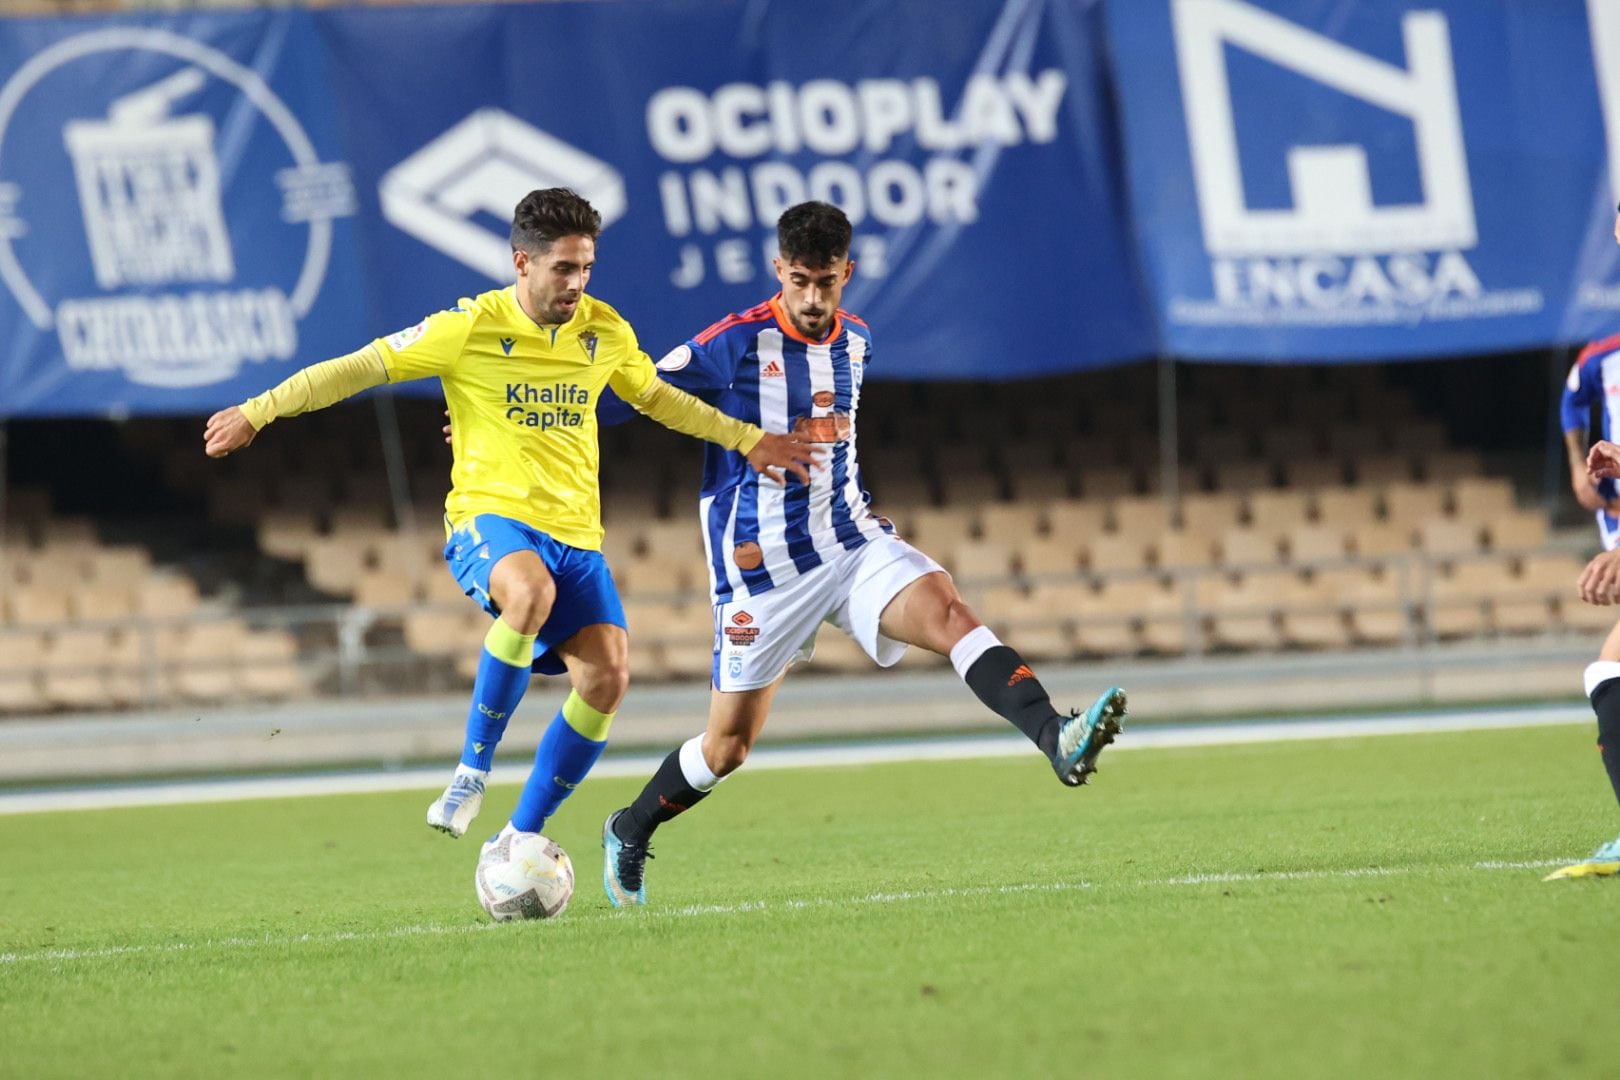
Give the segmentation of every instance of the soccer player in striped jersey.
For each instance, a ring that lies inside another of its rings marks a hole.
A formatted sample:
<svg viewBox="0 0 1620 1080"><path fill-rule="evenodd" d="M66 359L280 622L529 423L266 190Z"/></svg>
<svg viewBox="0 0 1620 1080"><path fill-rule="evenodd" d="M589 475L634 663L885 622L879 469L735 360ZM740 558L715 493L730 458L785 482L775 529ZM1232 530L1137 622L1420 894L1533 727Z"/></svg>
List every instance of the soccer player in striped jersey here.
<svg viewBox="0 0 1620 1080"><path fill-rule="evenodd" d="M1599 658L1586 668L1583 686L1597 717L1599 752L1616 798L1620 801L1620 623L1612 629L1600 650ZM1620 603L1620 549L1610 548L1590 560L1578 583L1581 600L1603 607ZM1559 868L1546 877L1547 881L1620 874L1620 836L1602 845L1584 860ZM1605 439L1594 444L1586 458L1584 477L1589 484L1613 483L1620 475L1620 446Z"/></svg>
<svg viewBox="0 0 1620 1080"><path fill-rule="evenodd" d="M1612 550L1620 545L1620 494L1613 479L1594 481L1588 477L1589 429L1593 405L1601 406L1600 438L1609 439L1615 435L1620 414L1620 334L1593 343L1581 351L1570 371L1561 397L1561 416L1572 490L1579 505L1595 515L1604 550Z"/></svg>
<svg viewBox="0 0 1620 1080"><path fill-rule="evenodd" d="M459 839L480 808L495 749L534 672L569 675L573 689L543 735L533 768L509 823L485 850L511 832L537 832L596 762L628 684L628 644L623 609L601 551L596 403L607 388L665 427L722 444L747 469L784 470L807 481L812 452L801 438L734 419L659 379L629 324L612 308L584 292L592 272L601 217L586 200L565 188L531 192L516 207L510 234L516 285L483 293L345 356L304 368L274 389L209 418L204 451L216 458L246 448L271 421L319 409L379 384L431 377L440 379L454 428L452 486L446 501L447 562L460 587L493 617L476 673L462 758L447 789L427 810L427 824Z"/></svg>
<svg viewBox="0 0 1620 1080"><path fill-rule="evenodd" d="M857 411L867 370L876 357L871 328L838 305L855 266L849 259L852 228L842 210L811 201L788 209L778 223L780 293L763 304L720 321L665 356L658 365L661 378L717 405L723 413L771 432L800 434L823 450L823 467L807 483L762 481L734 451L708 447L699 506L714 604L715 654L708 728L670 753L631 805L611 814L604 824L604 887L615 906L645 904L644 870L649 841L659 825L695 805L747 759L790 664L810 657L818 627L827 621L851 636L878 665L893 666L911 644L947 657L978 699L1021 730L1045 754L1061 782L1075 787L1085 783L1103 749L1118 734L1127 704L1123 690L1110 688L1085 712L1060 715L1028 663L975 617L939 564L895 535L890 523L870 510L856 454ZM609 398L603 405L603 420L627 418Z"/></svg>

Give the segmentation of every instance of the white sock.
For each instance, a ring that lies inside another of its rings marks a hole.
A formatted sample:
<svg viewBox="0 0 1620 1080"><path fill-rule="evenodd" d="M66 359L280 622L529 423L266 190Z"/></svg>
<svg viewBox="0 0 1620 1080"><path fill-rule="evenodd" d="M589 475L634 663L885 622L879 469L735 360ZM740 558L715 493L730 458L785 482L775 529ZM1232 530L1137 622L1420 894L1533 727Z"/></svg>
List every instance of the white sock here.
<svg viewBox="0 0 1620 1080"><path fill-rule="evenodd" d="M681 745L679 752L679 763L685 780L694 790L706 792L713 789L723 778L715 775L708 765L702 753L703 736L699 735L692 738Z"/></svg>
<svg viewBox="0 0 1620 1080"><path fill-rule="evenodd" d="M1584 678L1585 691L1588 699L1601 684L1611 679L1620 678L1620 662L1599 660L1592 663L1585 669Z"/></svg>
<svg viewBox="0 0 1620 1080"><path fill-rule="evenodd" d="M472 776L481 779L487 779L491 772L485 770L480 770L459 762L454 776Z"/></svg>
<svg viewBox="0 0 1620 1080"><path fill-rule="evenodd" d="M965 682L969 668L987 651L1003 644L987 626L980 626L963 636L950 650L950 661L958 674Z"/></svg>

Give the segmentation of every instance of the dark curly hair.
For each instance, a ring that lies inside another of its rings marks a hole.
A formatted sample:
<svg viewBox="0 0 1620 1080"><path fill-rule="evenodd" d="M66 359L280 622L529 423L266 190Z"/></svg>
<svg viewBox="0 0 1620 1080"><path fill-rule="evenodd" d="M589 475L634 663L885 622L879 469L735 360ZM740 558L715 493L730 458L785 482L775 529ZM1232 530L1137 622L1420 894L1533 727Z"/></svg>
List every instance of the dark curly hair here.
<svg viewBox="0 0 1620 1080"><path fill-rule="evenodd" d="M850 221L841 209L826 202L810 201L795 205L784 212L779 220L777 231L780 255L788 263L797 262L809 268L823 268L831 265L834 260L849 253L853 231Z"/></svg>
<svg viewBox="0 0 1620 1080"><path fill-rule="evenodd" d="M601 216L586 200L570 189L558 187L532 191L516 205L510 235L512 249L535 253L545 253L555 241L565 236L587 236L594 240L601 231Z"/></svg>

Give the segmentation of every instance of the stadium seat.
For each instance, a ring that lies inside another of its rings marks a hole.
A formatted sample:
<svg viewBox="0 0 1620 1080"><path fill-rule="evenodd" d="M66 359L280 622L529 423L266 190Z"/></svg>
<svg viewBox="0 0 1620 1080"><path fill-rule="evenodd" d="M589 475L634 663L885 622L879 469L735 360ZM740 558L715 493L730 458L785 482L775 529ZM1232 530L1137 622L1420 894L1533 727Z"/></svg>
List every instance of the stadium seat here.
<svg viewBox="0 0 1620 1080"><path fill-rule="evenodd" d="M1146 543L1171 526L1168 503L1156 496L1136 496L1117 499L1112 502L1109 509L1112 531L1123 536L1132 537Z"/></svg>
<svg viewBox="0 0 1620 1080"><path fill-rule="evenodd" d="M1455 566L1451 573L1431 577L1428 590L1428 624L1431 633L1442 641L1484 635L1490 626L1489 597L1502 579L1510 577L1510 572L1500 564L1493 562L1467 562Z"/></svg>
<svg viewBox="0 0 1620 1080"><path fill-rule="evenodd" d="M1085 542L1086 563L1091 573L1101 575L1138 571L1147 568L1150 551L1149 543L1140 536L1126 533L1095 535Z"/></svg>
<svg viewBox="0 0 1620 1080"><path fill-rule="evenodd" d="M1545 516L1536 511L1516 510L1497 517L1487 526L1492 549L1501 552L1529 552L1545 547L1548 536L1548 526Z"/></svg>
<svg viewBox="0 0 1620 1080"><path fill-rule="evenodd" d="M1182 498L1178 510L1178 520L1186 531L1213 539L1220 537L1227 530L1237 526L1242 516L1243 501L1241 496L1233 492L1222 492L1189 494Z"/></svg>
<svg viewBox="0 0 1620 1080"><path fill-rule="evenodd" d="M1411 483L1393 483L1383 488L1382 499L1385 520L1391 523L1402 525L1414 530L1429 521L1444 516L1445 489L1438 485Z"/></svg>
<svg viewBox="0 0 1620 1080"><path fill-rule="evenodd" d="M178 661L173 669L172 685L186 699L196 701L220 701L232 696L237 689L236 658L239 641L247 632L240 620L229 619L194 624L186 628L181 639Z"/></svg>
<svg viewBox="0 0 1620 1080"><path fill-rule="evenodd" d="M1483 548L1483 532L1476 522L1443 518L1426 520L1418 527L1417 534L1420 548L1429 555L1439 557L1465 556L1475 554Z"/></svg>
<svg viewBox="0 0 1620 1080"><path fill-rule="evenodd" d="M1345 558L1347 551L1347 532L1342 526L1322 524L1299 524L1287 532L1283 540L1290 563L1307 564L1338 561Z"/></svg>
<svg viewBox="0 0 1620 1080"><path fill-rule="evenodd" d="M984 540L1015 548L1041 532L1043 509L1040 503L1024 504L1013 503L985 506L979 514L979 535Z"/></svg>
<svg viewBox="0 0 1620 1080"><path fill-rule="evenodd" d="M1163 655L1177 655L1188 651L1198 631L1194 615L1189 609L1189 590L1179 581L1173 580L1166 585L1142 590L1138 603L1142 622L1140 634L1141 641L1147 650Z"/></svg>
<svg viewBox="0 0 1620 1080"><path fill-rule="evenodd" d="M1290 490L1253 491L1247 499L1246 515L1250 528L1275 536L1284 536L1308 520L1310 507L1308 495L1304 491Z"/></svg>
<svg viewBox="0 0 1620 1080"><path fill-rule="evenodd" d="M416 600L416 593L412 582L398 573L384 570L369 570L361 573L353 582L353 601L357 606L371 608L395 608L407 606Z"/></svg>
<svg viewBox="0 0 1620 1080"><path fill-rule="evenodd" d="M1156 563L1162 570L1183 570L1207 568L1215 564L1215 546L1207 534L1177 529L1162 534L1154 546L1157 556Z"/></svg>
<svg viewBox="0 0 1620 1080"><path fill-rule="evenodd" d="M1073 620L1073 641L1080 653L1110 656L1135 653L1142 647L1136 628L1146 598L1157 585L1144 577L1124 580L1107 582L1096 593L1088 590L1074 592L1068 605L1055 610L1064 610Z"/></svg>
<svg viewBox="0 0 1620 1080"><path fill-rule="evenodd" d="M1220 533L1221 563L1230 568L1256 568L1272 566L1279 561L1278 543L1273 535L1244 527L1232 527Z"/></svg>
<svg viewBox="0 0 1620 1080"><path fill-rule="evenodd" d="M964 584L1005 581L1012 572L1013 559L1011 550L1003 544L986 540L966 540L957 543L946 555L947 564L955 578Z"/></svg>
<svg viewBox="0 0 1620 1080"><path fill-rule="evenodd" d="M1513 513L1515 509L1515 497L1512 485L1508 480L1492 477L1465 477L1454 482L1451 487L1452 514L1459 520L1487 524Z"/></svg>
<svg viewBox="0 0 1620 1080"><path fill-rule="evenodd" d="M320 538L308 547L304 556L304 573L310 584L321 591L340 596L351 596L358 580L368 567L370 557L371 535L352 531L333 534Z"/></svg>
<svg viewBox="0 0 1620 1080"><path fill-rule="evenodd" d="M1349 607L1349 622L1352 639L1360 644L1395 644L1407 639L1410 627L1400 576L1392 570L1379 574L1352 569L1340 575L1331 575L1332 588ZM1318 575L1318 581L1329 581L1329 574Z"/></svg>
<svg viewBox="0 0 1620 1080"><path fill-rule="evenodd" d="M1359 488L1333 488L1314 492L1315 519L1322 524L1353 530L1374 521L1376 514L1376 496L1371 490Z"/></svg>
<svg viewBox="0 0 1620 1080"><path fill-rule="evenodd" d="M1108 508L1105 502L1072 499L1047 504L1046 511L1049 534L1055 539L1067 539L1077 547L1081 547L1092 537L1106 530L1108 519Z"/></svg>
<svg viewBox="0 0 1620 1080"><path fill-rule="evenodd" d="M112 632L104 630L75 629L62 631L52 636L42 661L43 670L42 693L52 706L85 709L105 706L111 697L107 683L105 658L115 644Z"/></svg>
<svg viewBox="0 0 1620 1080"><path fill-rule="evenodd" d="M43 692L39 670L46 656L46 639L43 633L35 631L12 631L0 630L0 713L16 713L40 711L48 707L49 703Z"/></svg>
<svg viewBox="0 0 1620 1080"><path fill-rule="evenodd" d="M88 565L89 577L95 581L128 587L151 570L152 564L151 556L145 548L125 545L99 547L91 551Z"/></svg>
<svg viewBox="0 0 1620 1080"><path fill-rule="evenodd" d="M706 561L701 555L668 556L655 549L630 559L610 564L618 588L627 596L671 598L708 584Z"/></svg>
<svg viewBox="0 0 1620 1080"><path fill-rule="evenodd" d="M696 513L680 515L670 519L647 521L639 530L644 553L662 558L685 560L694 559L700 562L704 556L704 543L702 529Z"/></svg>
<svg viewBox="0 0 1620 1080"><path fill-rule="evenodd" d="M1573 579L1559 572L1555 586L1539 580L1537 569L1526 560L1519 564L1517 576L1506 576L1492 587L1490 599L1493 630L1504 634L1543 634L1556 624L1556 602L1564 594L1573 595L1570 583Z"/></svg>
<svg viewBox="0 0 1620 1080"><path fill-rule="evenodd" d="M319 537L316 508L304 505L266 509L259 521L257 532L258 547L267 554L286 559L298 561L303 559L307 550Z"/></svg>
<svg viewBox="0 0 1620 1080"><path fill-rule="evenodd" d="M1068 534L1056 534L1049 536L1032 538L1016 546L1014 550L1021 574L1029 578L1036 578L1054 575L1070 575L1079 573L1084 542Z"/></svg>
<svg viewBox="0 0 1620 1080"><path fill-rule="evenodd" d="M412 651L429 656L460 657L471 652L475 657L489 626L489 616L464 603L453 609L431 608L411 612L404 619L403 630L406 643Z"/></svg>
<svg viewBox="0 0 1620 1080"><path fill-rule="evenodd" d="M1240 650L1277 648L1281 640L1275 612L1286 575L1272 571L1248 574L1239 579L1221 578L1211 582L1203 594L1208 602L1210 643L1213 647Z"/></svg>
<svg viewBox="0 0 1620 1080"><path fill-rule="evenodd" d="M11 623L39 626L58 625L68 622L71 617L70 593L66 590L49 585L42 584L12 590L6 598L7 615Z"/></svg>
<svg viewBox="0 0 1620 1080"><path fill-rule="evenodd" d="M240 689L249 696L258 699L281 700L304 695L310 688L298 663L298 649L295 637L285 630L270 629L245 633L236 640L234 650Z"/></svg>
<svg viewBox="0 0 1620 1080"><path fill-rule="evenodd" d="M1355 529L1352 535L1352 541L1355 552L1362 558L1375 559L1408 554L1412 548L1413 532L1409 526L1395 523L1369 522Z"/></svg>
<svg viewBox="0 0 1620 1080"><path fill-rule="evenodd" d="M1288 580L1283 590L1279 620L1279 627L1284 643L1293 647L1317 649L1343 648L1351 644L1349 625L1334 582L1317 578L1304 579L1296 577Z"/></svg>

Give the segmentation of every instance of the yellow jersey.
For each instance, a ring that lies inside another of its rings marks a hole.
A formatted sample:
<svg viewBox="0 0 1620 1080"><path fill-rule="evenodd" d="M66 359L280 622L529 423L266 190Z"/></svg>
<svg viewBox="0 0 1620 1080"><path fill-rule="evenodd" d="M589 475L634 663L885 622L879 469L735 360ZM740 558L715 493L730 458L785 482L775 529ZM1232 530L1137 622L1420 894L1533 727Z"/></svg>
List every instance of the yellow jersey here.
<svg viewBox="0 0 1620 1080"><path fill-rule="evenodd" d="M610 305L584 294L569 322L539 326L521 309L512 286L483 293L376 342L390 383L437 376L449 408L453 454L452 487L446 501L447 520L454 526L477 514L495 514L521 521L572 547L597 550L601 545L597 403L605 385L627 401L639 401L658 376L652 360L639 346L631 326Z"/></svg>

